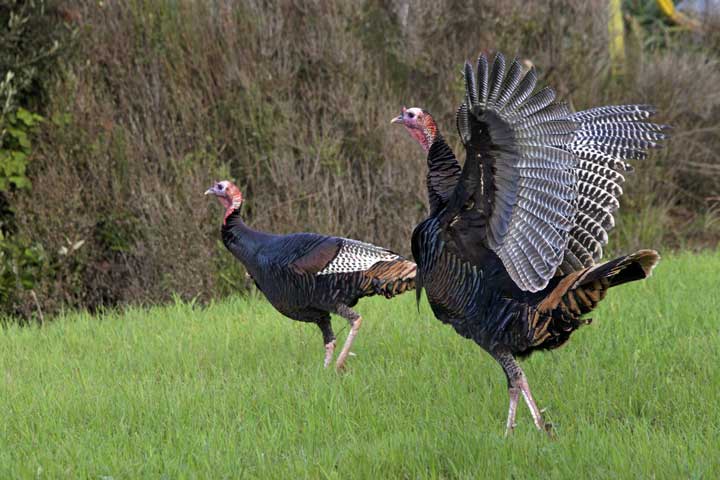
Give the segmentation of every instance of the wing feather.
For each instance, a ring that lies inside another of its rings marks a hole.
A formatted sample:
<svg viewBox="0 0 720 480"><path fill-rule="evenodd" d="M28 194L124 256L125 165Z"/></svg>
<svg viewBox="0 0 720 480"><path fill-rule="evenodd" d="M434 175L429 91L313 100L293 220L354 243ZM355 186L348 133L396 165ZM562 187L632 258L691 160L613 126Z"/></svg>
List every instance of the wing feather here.
<svg viewBox="0 0 720 480"><path fill-rule="evenodd" d="M465 101L457 111L458 132L466 148L467 159L455 191L454 208L481 210L488 219L482 223L486 245L495 252L518 287L527 291L539 291L558 272L569 273L599 260L615 222L612 214L618 209L624 179L622 172L633 169L627 162L645 158L649 149L658 148L666 137L666 127L649 121L655 110L648 105L624 105L599 107L575 113L564 103L557 103L555 91L548 86L534 93L538 76L533 68L525 73L516 58L506 70L505 56L498 54L489 69L487 57L480 55L475 72L468 63L464 69L466 92Z"/></svg>

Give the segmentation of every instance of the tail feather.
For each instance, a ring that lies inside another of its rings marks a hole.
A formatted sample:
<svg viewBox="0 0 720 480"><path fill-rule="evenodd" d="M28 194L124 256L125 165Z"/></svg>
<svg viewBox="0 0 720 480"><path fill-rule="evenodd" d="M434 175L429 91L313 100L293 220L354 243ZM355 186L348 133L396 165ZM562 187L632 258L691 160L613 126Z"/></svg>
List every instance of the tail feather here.
<svg viewBox="0 0 720 480"><path fill-rule="evenodd" d="M557 348L566 342L572 332L581 326L592 321L582 317L591 311L604 299L608 289L629 282L644 279L651 275L653 269L660 259L658 252L651 250L641 250L630 255L617 258L603 264L591 267L565 276L536 307L529 330L531 348L521 354L528 355L532 350Z"/></svg>
<svg viewBox="0 0 720 480"><path fill-rule="evenodd" d="M374 294L379 294L389 298L400 294L415 288L415 280L417 267L415 263L400 257L398 260L379 262L369 269L364 272L364 276L371 281L370 286Z"/></svg>
<svg viewBox="0 0 720 480"><path fill-rule="evenodd" d="M586 285L604 278L609 281L609 288L624 284L630 282L644 279L650 276L654 268L660 260L659 254L655 250L644 249L623 257L620 257L600 265L590 268L576 281L571 289Z"/></svg>
<svg viewBox="0 0 720 480"><path fill-rule="evenodd" d="M630 255L619 257L608 262L579 271L566 276L558 283L538 305L538 311L543 312L551 312L558 308L573 315L583 315L592 311L605 296L608 289L626 283L646 278L651 275L653 269L661 258L655 250L640 250Z"/></svg>

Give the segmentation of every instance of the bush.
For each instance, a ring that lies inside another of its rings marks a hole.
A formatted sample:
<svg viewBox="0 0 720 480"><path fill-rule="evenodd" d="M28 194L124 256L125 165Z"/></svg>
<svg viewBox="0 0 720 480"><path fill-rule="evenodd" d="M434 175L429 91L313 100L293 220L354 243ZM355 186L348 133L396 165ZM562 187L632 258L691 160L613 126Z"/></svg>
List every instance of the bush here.
<svg viewBox="0 0 720 480"><path fill-rule="evenodd" d="M13 191L18 233L43 245L53 270L34 287L46 311L65 305L95 307L133 302L170 300L172 294L204 299L246 287L244 272L219 243L220 211L201 194L213 181L227 177L237 181L247 199L245 215L253 227L278 232L308 230L369 240L409 255L411 229L426 212L423 154L401 132L387 124L403 105L421 106L433 112L449 141L459 150L453 116L460 96L462 62L482 50L518 53L537 67L541 78L577 109L608 102L648 102L660 107L659 121L673 124L676 133L668 147L637 166L637 174L628 181L622 216L610 242L614 250L682 245L689 231L695 245L717 242L703 225L718 229L711 214L702 211L718 193L718 123L720 98L714 92L720 76L717 52L702 49L693 35L677 34L661 45L643 40L648 28L628 22L628 63L624 77L610 76L606 2L554 1L550 2L433 0L243 1L140 0L101 2L85 0L68 16L81 26L77 55L65 63L63 80L52 82L42 113L46 119L29 167L32 191Z"/></svg>
<svg viewBox="0 0 720 480"><path fill-rule="evenodd" d="M44 0L16 1L4 2L0 7L0 23L4 26L0 33L0 44L4 45L0 53L0 193L0 283L0 308L6 313L14 313L26 303L22 298L22 293L30 291L34 300L34 308L41 312L35 293L32 289L46 270L42 239L17 235L16 210L9 198L17 191L29 190L31 183L27 175L27 169L32 153L32 140L43 117L29 110L46 100L46 87L48 80L52 78L61 50L61 41L65 41L73 31L66 27L60 15L64 10L48 6Z"/></svg>

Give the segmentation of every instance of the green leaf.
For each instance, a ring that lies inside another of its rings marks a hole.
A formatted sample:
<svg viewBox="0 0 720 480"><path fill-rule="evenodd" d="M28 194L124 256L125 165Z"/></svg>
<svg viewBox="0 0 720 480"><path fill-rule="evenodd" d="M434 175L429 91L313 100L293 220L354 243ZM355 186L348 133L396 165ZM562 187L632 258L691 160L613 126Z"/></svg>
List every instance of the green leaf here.
<svg viewBox="0 0 720 480"><path fill-rule="evenodd" d="M29 188L31 186L31 182L30 181L27 177L23 176L11 176L7 179L12 183L16 186L16 187L21 189L25 188Z"/></svg>
<svg viewBox="0 0 720 480"><path fill-rule="evenodd" d="M17 164L24 165L27 163L27 154L22 151L11 151L11 156L13 164Z"/></svg>
<svg viewBox="0 0 720 480"><path fill-rule="evenodd" d="M13 137L19 141L23 138L27 140L27 133L24 131L18 128L14 127L7 127L7 132Z"/></svg>
<svg viewBox="0 0 720 480"><path fill-rule="evenodd" d="M31 143L27 136L28 135L24 135L20 137L19 136L18 141L20 145L24 150L29 151L30 147L31 147Z"/></svg>
<svg viewBox="0 0 720 480"><path fill-rule="evenodd" d="M59 127L61 127L69 125L71 120L71 115L68 113L57 113L57 112L52 115L52 120L51 118L52 123Z"/></svg>
<svg viewBox="0 0 720 480"><path fill-rule="evenodd" d="M28 111L21 107L17 111L16 115L19 120L23 122L26 126L31 127L36 125L43 120L43 117L37 114Z"/></svg>
<svg viewBox="0 0 720 480"><path fill-rule="evenodd" d="M28 126L32 126L34 124L34 120L31 113L23 108L19 107L16 113L16 117Z"/></svg>

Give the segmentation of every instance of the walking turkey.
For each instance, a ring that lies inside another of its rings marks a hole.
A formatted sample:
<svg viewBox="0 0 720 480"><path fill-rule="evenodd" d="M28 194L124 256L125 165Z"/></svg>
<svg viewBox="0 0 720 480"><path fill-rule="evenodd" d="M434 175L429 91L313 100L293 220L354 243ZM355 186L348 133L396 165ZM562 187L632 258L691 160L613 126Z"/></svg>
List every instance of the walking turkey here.
<svg viewBox="0 0 720 480"><path fill-rule="evenodd" d="M335 336L331 326L330 313L335 313L345 318L350 324L350 331L336 363L336 369L342 370L362 321L362 317L351 309L361 297L379 294L389 298L414 288L416 264L386 249L354 240L311 233L299 233L287 235L276 235L255 231L245 224L240 215L243 197L239 189L229 181L222 181L215 184L204 193L216 196L226 210L221 231L224 244L236 258L242 262L260 290L279 312L294 320L316 323L322 332L325 348L324 367L328 366L332 359L335 347Z"/></svg>
<svg viewBox="0 0 720 480"><path fill-rule="evenodd" d="M555 92L547 87L533 94L537 79L534 68L525 73L516 58L507 69L504 57L498 53L491 67L483 54L478 59L476 73L468 62L464 70L466 97L456 114L458 132L466 150L466 161L462 169L429 113L419 108L404 109L391 123L402 124L427 153L430 214L413 232L412 249L418 268L416 287L418 302L423 288L436 317L482 347L500 363L507 378L510 401L505 434L513 432L518 399L522 393L538 429L550 431L532 397L529 384L515 357L524 357L537 350L554 349L564 344L575 330L591 320L581 318L598 304L612 287L648 277L660 258L654 250L642 250L598 265L622 192L623 172L633 168L625 161L642 159L665 138L664 127L647 120L655 111L648 105L606 106L573 113L566 104L555 102Z"/></svg>

